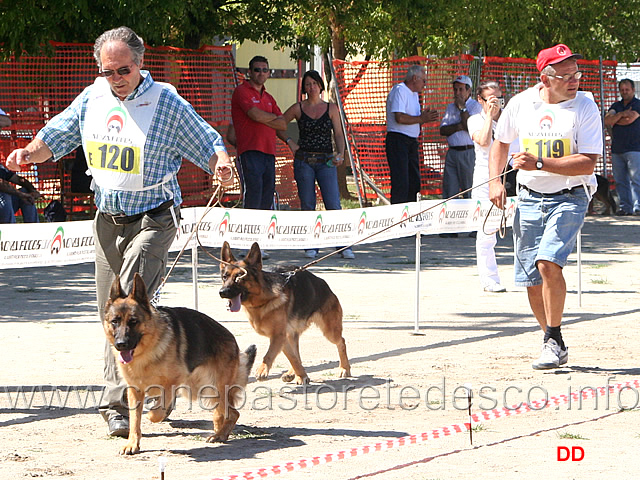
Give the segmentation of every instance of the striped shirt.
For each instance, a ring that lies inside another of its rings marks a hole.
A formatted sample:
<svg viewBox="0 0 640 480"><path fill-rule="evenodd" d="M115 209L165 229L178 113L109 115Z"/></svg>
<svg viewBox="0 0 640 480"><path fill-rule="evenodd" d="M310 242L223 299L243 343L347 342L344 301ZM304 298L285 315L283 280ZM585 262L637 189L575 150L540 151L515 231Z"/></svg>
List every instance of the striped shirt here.
<svg viewBox="0 0 640 480"><path fill-rule="evenodd" d="M133 215L155 208L172 197L176 206L182 203L181 193L177 178L177 173L184 157L211 175L208 161L216 151L226 151L221 135L198 115L193 106L170 88L165 88L161 94L155 114L149 129L144 149L144 186L159 184L167 174L174 174L167 183L145 191L130 191L103 189L95 185L95 202L99 211L111 214ZM38 132L37 137L43 141L53 153L55 162L82 144L82 134L87 108L87 104L94 84L84 90L64 111L54 117ZM153 85L154 81L148 71L142 70L144 80L125 101L133 100L144 93Z"/></svg>

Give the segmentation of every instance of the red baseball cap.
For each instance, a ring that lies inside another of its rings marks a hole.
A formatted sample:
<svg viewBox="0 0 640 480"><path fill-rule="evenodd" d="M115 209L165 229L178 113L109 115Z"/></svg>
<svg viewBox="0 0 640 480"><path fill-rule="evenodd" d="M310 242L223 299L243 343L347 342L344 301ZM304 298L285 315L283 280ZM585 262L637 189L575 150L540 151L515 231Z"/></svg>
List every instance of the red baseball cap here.
<svg viewBox="0 0 640 480"><path fill-rule="evenodd" d="M537 56L536 64L539 71L542 71L547 65L553 65L572 58L579 59L583 58L582 55L572 53L570 49L564 44L559 44L540 51Z"/></svg>

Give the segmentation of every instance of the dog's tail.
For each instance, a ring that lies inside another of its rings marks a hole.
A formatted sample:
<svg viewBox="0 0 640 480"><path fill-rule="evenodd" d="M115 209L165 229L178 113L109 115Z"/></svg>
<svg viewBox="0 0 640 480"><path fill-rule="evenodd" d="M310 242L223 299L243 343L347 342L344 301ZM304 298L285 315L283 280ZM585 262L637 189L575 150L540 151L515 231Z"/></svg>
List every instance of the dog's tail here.
<svg viewBox="0 0 640 480"><path fill-rule="evenodd" d="M252 344L244 352L240 353L240 364L238 370L236 381L236 384L240 385L244 387L248 382L248 377L251 371L256 357L257 349L256 345Z"/></svg>

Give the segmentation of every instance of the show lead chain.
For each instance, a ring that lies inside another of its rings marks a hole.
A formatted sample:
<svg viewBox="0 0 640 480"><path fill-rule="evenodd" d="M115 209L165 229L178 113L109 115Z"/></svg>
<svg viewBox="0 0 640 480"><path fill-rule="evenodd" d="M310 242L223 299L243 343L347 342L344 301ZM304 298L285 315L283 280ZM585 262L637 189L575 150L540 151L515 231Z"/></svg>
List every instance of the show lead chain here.
<svg viewBox="0 0 640 480"><path fill-rule="evenodd" d="M476 188L489 183L494 180L505 176L507 171L503 171L502 173L482 183L473 186L419 212L373 233L349 245L345 246L311 262L287 272L282 272L287 281L298 272L305 270L314 265L328 258L384 232L437 207L455 198L460 197ZM199 227L204 218L213 207L213 202L221 190L220 184L211 196L203 214L198 221L189 236L160 285L154 294L151 301L152 305L156 305L159 300L160 293L166 282L186 248L194 234L199 245L206 254L215 260L225 264L232 265L228 262L226 262L212 254L203 246L199 239L198 233ZM503 222L506 229L506 220L503 208L503 218L500 229L501 231ZM243 276L247 274L243 268ZM236 279L237 282L241 277Z"/></svg>

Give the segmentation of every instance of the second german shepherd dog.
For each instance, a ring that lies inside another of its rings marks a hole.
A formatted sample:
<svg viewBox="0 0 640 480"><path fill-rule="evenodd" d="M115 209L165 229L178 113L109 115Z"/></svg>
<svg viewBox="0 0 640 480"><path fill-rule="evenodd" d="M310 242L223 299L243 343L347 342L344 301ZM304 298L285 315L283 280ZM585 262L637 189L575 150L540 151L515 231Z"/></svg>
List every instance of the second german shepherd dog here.
<svg viewBox="0 0 640 480"><path fill-rule="evenodd" d="M229 300L229 310L235 312L244 309L254 330L258 333L270 339L270 344L261 364L257 368L255 377L259 380L266 380L277 355L283 350L292 367L281 377L284 382L294 381L298 384L310 383L302 363L299 350L299 337L312 323L316 324L328 340L337 346L339 355L339 374L341 378L350 377L350 366L347 354L345 341L342 335L342 309L339 301L326 282L306 270L301 271L290 277L283 275L285 270L270 272L263 270L261 252L258 244L254 243L244 260L238 261L232 256L230 245L225 241L221 250L221 259L225 262L220 265L223 285L219 292L221 297Z"/></svg>
<svg viewBox="0 0 640 480"><path fill-rule="evenodd" d="M167 414L167 408L173 403L176 393L201 402L214 410L213 419L214 432L206 442L223 442L227 440L239 417L238 406L242 391L245 386L256 355L256 345L251 345L244 353L240 352L234 336L224 327L211 318L197 311L186 308L154 307L150 304L142 277L136 272L130 294L126 296L122 290L119 277L113 282L105 309L103 328L110 343L121 373L128 386L127 395L130 414L130 430L127 444L120 450L120 454L134 454L140 452L141 419L145 394L159 398L159 407L150 409L147 417L153 422L163 421Z"/></svg>

